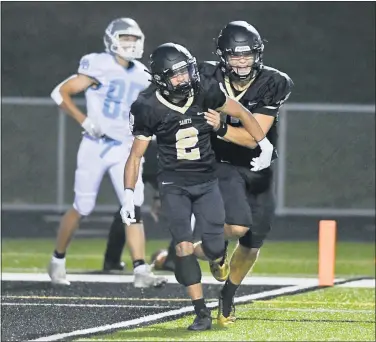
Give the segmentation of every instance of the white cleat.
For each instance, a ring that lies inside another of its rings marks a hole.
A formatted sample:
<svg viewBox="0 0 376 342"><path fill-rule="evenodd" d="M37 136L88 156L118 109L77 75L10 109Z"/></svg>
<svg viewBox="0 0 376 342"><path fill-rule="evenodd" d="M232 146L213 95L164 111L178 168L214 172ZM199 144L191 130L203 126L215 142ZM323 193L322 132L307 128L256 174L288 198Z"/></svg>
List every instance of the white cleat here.
<svg viewBox="0 0 376 342"><path fill-rule="evenodd" d="M138 288L160 287L166 284L168 280L165 277L161 276L157 276L152 272L151 267L150 265L146 264L138 266L134 270L134 288Z"/></svg>
<svg viewBox="0 0 376 342"><path fill-rule="evenodd" d="M60 259L56 258L53 256L48 267L48 273L50 277L53 284L64 285L70 285L70 283L67 279L66 277L65 258L64 259Z"/></svg>

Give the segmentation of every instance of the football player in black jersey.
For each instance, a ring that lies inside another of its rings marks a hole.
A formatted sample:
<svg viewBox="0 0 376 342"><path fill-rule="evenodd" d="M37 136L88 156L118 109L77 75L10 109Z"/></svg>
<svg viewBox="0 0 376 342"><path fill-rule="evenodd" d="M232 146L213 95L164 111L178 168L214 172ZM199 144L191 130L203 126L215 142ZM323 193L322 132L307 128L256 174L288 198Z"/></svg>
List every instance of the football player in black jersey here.
<svg viewBox="0 0 376 342"><path fill-rule="evenodd" d="M227 238L238 237L239 241L231 257L230 264L230 273L220 294L219 302L218 323L223 326L233 323L235 319L233 300L237 289L246 275L251 271L257 259L261 247L270 230L275 208L273 189L273 170L271 166L259 172L250 172L250 165L254 164L253 160L259 155L260 151L251 137L236 118L224 116L220 122L220 114L211 110L206 116L209 123L226 131L225 138L213 134L212 146L215 152L218 164L217 175L222 196L225 206L226 218L225 233ZM200 65L200 70L203 75L214 76L218 82L224 84L228 95L236 99L252 112L274 147L273 159L277 159L277 126L279 109L289 96L293 86L293 81L285 74L275 69L263 65L263 58L264 45L259 33L253 26L244 21L233 21L224 27L217 38L216 53L220 57L220 62L207 62ZM223 275L227 275L227 262L220 264L212 264L211 270L215 278L220 281L226 280ZM173 260L172 256L168 255L166 260L171 264ZM247 148L239 145L252 147Z"/></svg>
<svg viewBox="0 0 376 342"><path fill-rule="evenodd" d="M131 107L131 117L132 131L135 137L130 154L125 165L123 206L120 212L124 223L129 225L134 219L134 207L133 192L137 179L140 162L153 136L156 135L158 150L158 182L162 211L168 219L167 224L176 247L175 276L178 282L187 288L197 315L189 330L206 330L211 328L211 315L204 301L201 281L201 270L195 255L217 263L223 259L225 248L224 229L225 215L224 206L215 173L216 163L214 153L211 146L211 136L213 129L204 116L211 109L220 110L240 120L245 128L253 137L261 149L261 154L255 162L254 170L260 170L270 166L273 148L260 126L250 112L238 102L228 97L215 79L208 75L200 75L195 59L186 48L178 44L168 43L160 46L150 55L150 64L152 83L156 86L140 94ZM196 216L196 225L201 233L201 245L195 250L190 222L192 213ZM220 126L216 133L223 137L226 133Z"/></svg>
<svg viewBox="0 0 376 342"><path fill-rule="evenodd" d="M257 172L251 172L250 167L260 154L260 150L247 132L243 128L240 121L226 115L224 122L219 123L219 114L213 111L206 116L213 126L227 127L227 133L225 139L219 136L214 136L212 143L218 164L217 174L220 188L225 207L226 217L225 234L227 238L236 237L239 241L230 259L230 273L220 293L219 300L218 322L222 327L235 322L235 315L233 302L236 291L242 281L255 264L261 247L270 230L275 207L273 188L273 170L272 166ZM293 83L289 76L273 68L263 65L263 57L264 45L259 33L253 26L244 21L234 21L226 25L218 35L216 52L221 61L216 65L207 64L203 74L214 75L217 80L224 83L227 94L241 102L248 109L252 112L274 147L273 159L277 159L277 126L279 109L289 96L293 87ZM221 268L212 269L213 276L221 274ZM246 145L254 148L242 147Z"/></svg>

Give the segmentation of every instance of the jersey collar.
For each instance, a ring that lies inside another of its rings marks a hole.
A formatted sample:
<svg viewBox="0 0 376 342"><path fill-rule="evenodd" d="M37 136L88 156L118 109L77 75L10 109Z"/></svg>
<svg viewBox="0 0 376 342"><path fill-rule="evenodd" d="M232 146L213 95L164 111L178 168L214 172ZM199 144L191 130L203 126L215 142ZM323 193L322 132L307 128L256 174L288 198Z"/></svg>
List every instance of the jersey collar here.
<svg viewBox="0 0 376 342"><path fill-rule="evenodd" d="M158 90L155 92L157 99L164 105L169 108L182 114L185 114L186 112L192 104L194 100L194 96L189 97L187 100L187 101L183 107L177 106L169 102L162 96Z"/></svg>
<svg viewBox="0 0 376 342"><path fill-rule="evenodd" d="M227 75L224 79L225 83L226 90L229 96L230 97L238 101L242 98L252 83L253 83L254 79L250 80L245 86L243 91L239 94L236 97L230 83L229 77L228 79Z"/></svg>

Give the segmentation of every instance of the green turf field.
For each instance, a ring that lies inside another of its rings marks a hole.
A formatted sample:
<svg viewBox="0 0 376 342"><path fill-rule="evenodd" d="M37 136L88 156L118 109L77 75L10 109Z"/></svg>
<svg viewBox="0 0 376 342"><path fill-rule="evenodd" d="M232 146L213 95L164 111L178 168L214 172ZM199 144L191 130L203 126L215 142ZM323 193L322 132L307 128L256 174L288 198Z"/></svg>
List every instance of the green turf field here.
<svg viewBox="0 0 376 342"><path fill-rule="evenodd" d="M259 260L254 269L254 275L289 276L316 276L318 267L318 246L316 242L267 242L262 249ZM2 272L20 271L29 272L39 272L44 271L54 248L54 239L2 239ZM357 243L341 242L337 244L336 259L336 277L347 276L375 276L375 245L371 243ZM93 270L101 269L103 261L103 256L106 244L106 239L88 239L80 238L73 241L67 254L67 265L68 271ZM147 241L147 259L150 259L150 255L155 251L161 248L167 248L168 241L161 240ZM125 251L122 258L131 269L129 254ZM201 262L203 270L208 272L208 266L206 262Z"/></svg>
<svg viewBox="0 0 376 342"><path fill-rule="evenodd" d="M280 296L270 300L256 300L252 303L237 305L236 313L238 320L231 328L221 329L216 324L216 309L212 309L213 329L207 332L196 333L187 331L186 327L192 322L193 316L189 315L180 319L133 329L101 334L78 340L154 341L278 341L375 341L375 288L333 287L300 294ZM252 276L289 277L317 277L318 245L314 242L267 242L263 248ZM2 272L44 272L54 246L54 240L32 239L2 239ZM366 276L375 278L375 243L357 243L339 242L336 248L336 278L346 278ZM88 271L101 269L106 241L102 239L81 239L73 240L67 256L68 272ZM147 246L148 260L152 253L158 249L167 247L168 241L148 241ZM122 257L130 269L131 262L126 251ZM207 262L200 263L204 271L208 272Z"/></svg>
<svg viewBox="0 0 376 342"><path fill-rule="evenodd" d="M375 341L375 294L374 289L330 288L308 293L282 297L275 300L257 301L251 304L237 306L238 321L230 328L220 328L214 323L212 330L207 332L195 333L190 332L185 329L193 320L194 316L187 316L181 319L148 327L130 330L125 330L106 335L92 337L88 339L78 339L82 341L94 340L141 341L259 341ZM216 311L213 310L212 316L215 317Z"/></svg>

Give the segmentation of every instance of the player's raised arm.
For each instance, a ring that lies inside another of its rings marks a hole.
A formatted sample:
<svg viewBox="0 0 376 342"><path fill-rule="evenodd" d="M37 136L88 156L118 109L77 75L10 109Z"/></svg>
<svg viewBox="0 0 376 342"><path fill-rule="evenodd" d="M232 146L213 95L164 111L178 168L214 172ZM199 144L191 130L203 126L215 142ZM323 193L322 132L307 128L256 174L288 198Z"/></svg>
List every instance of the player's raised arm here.
<svg viewBox="0 0 376 342"><path fill-rule="evenodd" d="M268 167L271 165L273 150L273 146L268 139L257 121L252 115L252 113L239 103L226 95L222 85L215 82L210 87L206 94L207 105L208 109L215 109L222 112L239 119L246 130L255 140L261 149L261 153L259 157L254 159L252 163L253 166L252 171L258 171ZM217 132L218 135L223 136L227 133L222 131ZM205 112L206 115L211 112Z"/></svg>
<svg viewBox="0 0 376 342"><path fill-rule="evenodd" d="M205 116L208 122L218 134L220 136L227 141L235 144L253 149L258 145L254 138L242 127L235 127L228 125L225 121L221 121L220 113L214 110L209 109ZM253 114L265 134L267 134L274 122L274 117L260 114Z"/></svg>
<svg viewBox="0 0 376 342"><path fill-rule="evenodd" d="M223 106L219 109L229 115L238 118L242 123L244 127L253 137L257 142L261 141L265 138L265 134L256 119L253 117L251 112L249 111L242 105L237 101L227 96L227 99Z"/></svg>
<svg viewBox="0 0 376 342"><path fill-rule="evenodd" d="M249 134L252 135L261 149L261 153L259 157L254 159L252 163L253 167L251 170L258 171L270 166L272 160L273 150L273 146L268 139L257 121L249 111L243 106L238 102L228 97L226 101L220 110L231 116L233 116L241 120L242 124Z"/></svg>

